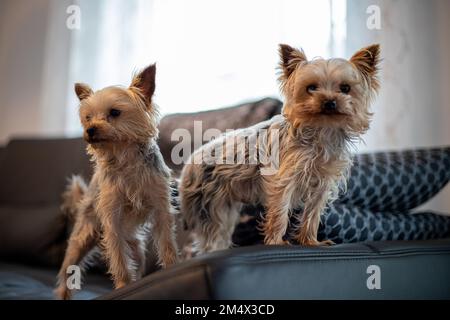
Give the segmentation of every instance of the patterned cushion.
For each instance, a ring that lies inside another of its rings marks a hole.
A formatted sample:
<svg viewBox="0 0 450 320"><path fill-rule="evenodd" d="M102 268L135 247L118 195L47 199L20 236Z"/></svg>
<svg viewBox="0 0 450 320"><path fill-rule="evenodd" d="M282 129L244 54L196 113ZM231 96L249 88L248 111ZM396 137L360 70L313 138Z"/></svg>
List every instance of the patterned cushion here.
<svg viewBox="0 0 450 320"><path fill-rule="evenodd" d="M348 191L340 197L339 201L350 206L357 206L363 209L370 209L374 211L381 211L404 212L414 208L427 201L443 188L450 178L450 147L430 149L421 149L413 151L383 152L356 155L348 184Z"/></svg>
<svg viewBox="0 0 450 320"><path fill-rule="evenodd" d="M327 211L322 217L322 222L318 236L318 240L329 239L337 243L347 243L365 241L398 240L415 240L436 239L450 236L450 217L441 216L430 212L410 213L398 213L387 211L371 211L357 207L349 207L342 204L336 203L331 205Z"/></svg>
<svg viewBox="0 0 450 320"><path fill-rule="evenodd" d="M443 148L423 149L394 152L381 152L355 155L354 162L348 184L348 190L326 209L322 217L318 235L318 240L329 239L336 243L387 240L420 240L450 237L450 216L443 216L430 212L412 213L408 211L427 201L443 188L450 178L450 147ZM238 225L233 236L233 242L237 245L248 245L261 243L263 238L259 232L258 227L264 214L264 209L260 206L245 206L241 214L255 218ZM296 215L301 214L301 210L297 210L291 218L292 223L296 220ZM293 231L291 227L288 232L291 239Z"/></svg>

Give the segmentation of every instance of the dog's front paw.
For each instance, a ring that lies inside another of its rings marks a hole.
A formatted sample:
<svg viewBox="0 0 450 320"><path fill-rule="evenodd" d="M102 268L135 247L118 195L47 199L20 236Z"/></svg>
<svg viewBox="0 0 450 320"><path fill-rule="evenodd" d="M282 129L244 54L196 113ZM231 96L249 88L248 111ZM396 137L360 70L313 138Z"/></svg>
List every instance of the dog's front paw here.
<svg viewBox="0 0 450 320"><path fill-rule="evenodd" d="M57 300L70 300L72 296L72 292L64 285L60 285L54 290L54 294Z"/></svg>
<svg viewBox="0 0 450 320"><path fill-rule="evenodd" d="M331 240L324 240L317 243L320 243L317 245L322 246L331 246L336 244Z"/></svg>
<svg viewBox="0 0 450 320"><path fill-rule="evenodd" d="M124 287L131 281L122 280L118 280L116 281L115 282L115 286L114 284L115 289L119 289Z"/></svg>
<svg viewBox="0 0 450 320"><path fill-rule="evenodd" d="M272 239L265 239L265 245L291 245L291 243L286 239L276 239L270 238Z"/></svg>
<svg viewBox="0 0 450 320"><path fill-rule="evenodd" d="M165 268L169 266L174 265L178 263L178 256L176 255L172 256L170 256L165 258L163 262L161 264L162 268Z"/></svg>
<svg viewBox="0 0 450 320"><path fill-rule="evenodd" d="M335 244L333 241L329 240L318 241L316 240L308 240L306 241L300 242L301 245L312 247L325 246L331 246Z"/></svg>

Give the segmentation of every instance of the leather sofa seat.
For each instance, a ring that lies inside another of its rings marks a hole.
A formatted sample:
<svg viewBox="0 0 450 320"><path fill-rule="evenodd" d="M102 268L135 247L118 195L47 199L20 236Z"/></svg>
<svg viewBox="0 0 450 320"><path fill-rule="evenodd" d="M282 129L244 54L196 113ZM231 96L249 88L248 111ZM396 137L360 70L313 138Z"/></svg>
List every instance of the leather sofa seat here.
<svg viewBox="0 0 450 320"><path fill-rule="evenodd" d="M165 270L157 272L133 284L100 297L99 299L115 300L130 299L450 299L450 239L444 240L412 241L385 241L336 245L331 247L307 248L296 246L256 246L239 248L208 254Z"/></svg>

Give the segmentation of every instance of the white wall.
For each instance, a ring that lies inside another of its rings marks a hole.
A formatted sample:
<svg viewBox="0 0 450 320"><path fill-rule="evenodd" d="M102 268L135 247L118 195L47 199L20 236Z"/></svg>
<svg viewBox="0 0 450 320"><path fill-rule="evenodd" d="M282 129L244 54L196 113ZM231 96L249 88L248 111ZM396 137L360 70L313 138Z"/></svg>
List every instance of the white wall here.
<svg viewBox="0 0 450 320"><path fill-rule="evenodd" d="M394 1L372 0L348 0L347 9L347 50L349 55L361 47L376 42L381 43L383 59L382 63L381 92L373 108L375 116L371 128L365 137L366 145L360 147L360 151L396 149L445 145L450 145L450 101L448 95L450 91L450 20L447 16L450 12L450 0L404 0ZM429 203L424 207L450 213L450 185ZM369 30L366 26L366 10L369 5L378 5L381 10L381 30Z"/></svg>
<svg viewBox="0 0 450 320"><path fill-rule="evenodd" d="M69 55L70 32L65 26L67 0L1 0L0 5L0 144L5 143L11 136L44 135L63 134L67 84L67 63Z"/></svg>

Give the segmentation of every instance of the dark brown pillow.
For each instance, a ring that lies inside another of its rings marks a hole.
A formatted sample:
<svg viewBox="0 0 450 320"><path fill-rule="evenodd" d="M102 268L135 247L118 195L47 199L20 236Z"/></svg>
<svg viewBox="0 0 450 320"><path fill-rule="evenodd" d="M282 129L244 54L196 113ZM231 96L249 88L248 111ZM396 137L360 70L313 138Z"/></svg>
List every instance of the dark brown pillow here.
<svg viewBox="0 0 450 320"><path fill-rule="evenodd" d="M202 121L202 129L204 131L210 128L216 128L223 132L229 129L236 129L248 127L252 125L269 119L281 112L282 102L278 100L270 98L266 98L255 102L250 102L231 107L223 108L215 110L193 113L184 113L168 115L162 119L159 126L160 132L159 145L165 161L168 166L174 170L174 175L177 176L184 165L175 165L171 159L171 150L179 141L171 141L172 132L177 129L187 129L193 138L194 126L194 121ZM193 149L193 140L191 146ZM203 141L205 144L207 141Z"/></svg>

